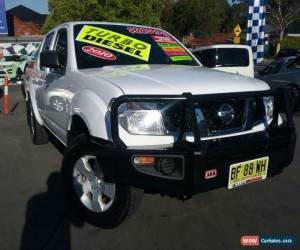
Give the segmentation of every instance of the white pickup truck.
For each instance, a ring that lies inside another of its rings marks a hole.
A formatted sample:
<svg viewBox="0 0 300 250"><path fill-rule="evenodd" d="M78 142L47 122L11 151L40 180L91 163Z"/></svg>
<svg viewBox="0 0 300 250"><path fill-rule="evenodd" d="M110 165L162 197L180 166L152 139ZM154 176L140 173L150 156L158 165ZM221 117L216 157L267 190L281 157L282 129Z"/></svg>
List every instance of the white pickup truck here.
<svg viewBox="0 0 300 250"><path fill-rule="evenodd" d="M244 75L250 77L254 77L254 65L252 51L251 47L246 45L228 44L219 44L217 45L205 46L197 48L192 50L192 52L203 65L203 66L217 70Z"/></svg>
<svg viewBox="0 0 300 250"><path fill-rule="evenodd" d="M162 194L185 200L195 194L222 187L230 189L271 177L281 172L293 159L296 135L289 103L287 90L272 91L266 83L256 79L212 70L202 67L198 60L172 35L160 29L135 25L95 22L71 22L58 26L46 35L31 72L25 79L25 87L28 112L28 122L33 143L38 144L47 143L49 131L67 147L64 154L62 171L72 206L72 211L76 211L89 223L102 227L113 227L119 225L137 206L143 192Z"/></svg>

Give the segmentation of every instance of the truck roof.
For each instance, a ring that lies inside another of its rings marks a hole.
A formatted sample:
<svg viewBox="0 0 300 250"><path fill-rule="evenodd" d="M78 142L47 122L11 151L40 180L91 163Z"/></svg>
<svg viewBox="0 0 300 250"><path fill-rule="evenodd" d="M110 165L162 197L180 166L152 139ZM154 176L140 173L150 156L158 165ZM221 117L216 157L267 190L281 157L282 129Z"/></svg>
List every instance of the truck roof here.
<svg viewBox="0 0 300 250"><path fill-rule="evenodd" d="M224 48L242 48L246 49L251 50L251 47L247 45L233 44L217 44L215 45L205 46L197 48L192 50L192 52L196 52L197 51L209 49Z"/></svg>

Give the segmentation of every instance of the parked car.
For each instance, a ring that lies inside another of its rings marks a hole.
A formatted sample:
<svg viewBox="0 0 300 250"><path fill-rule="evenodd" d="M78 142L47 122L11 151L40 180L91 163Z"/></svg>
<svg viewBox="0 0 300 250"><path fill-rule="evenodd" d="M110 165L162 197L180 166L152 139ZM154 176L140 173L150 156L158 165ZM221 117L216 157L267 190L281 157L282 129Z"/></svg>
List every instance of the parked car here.
<svg viewBox="0 0 300 250"><path fill-rule="evenodd" d="M160 29L135 25L94 22L70 22L56 27L46 35L32 71L32 76L25 80L28 121L32 141L36 144L48 143L48 131L58 138L66 147L63 159L62 170L73 211L80 211L77 215L94 225L107 228L119 225L126 217L134 212L144 192L161 194L185 200L196 194L223 187L230 189L265 179L280 173L293 160L296 135L291 113L287 103L288 90L272 91L267 84L259 80L235 74L230 74L205 68L201 64L174 36ZM63 99L58 109L50 100L56 96Z"/></svg>
<svg viewBox="0 0 300 250"><path fill-rule="evenodd" d="M254 77L254 66L253 59L252 50L250 46L243 45L225 44L218 44L220 45L215 45L200 47L191 51L205 67L227 72L240 74L251 77Z"/></svg>
<svg viewBox="0 0 300 250"><path fill-rule="evenodd" d="M296 102L295 103L295 109L299 108L300 98L300 56L295 58L290 60L289 59L287 63L283 60L278 60L273 62L261 71L260 70L258 78L263 80L267 82L272 88L285 87L292 87Z"/></svg>
<svg viewBox="0 0 300 250"><path fill-rule="evenodd" d="M283 72L288 70L288 65L297 57L286 57L282 58L276 59L262 69L263 70L258 71L258 78L262 78L263 76L276 74L280 72Z"/></svg>
<svg viewBox="0 0 300 250"><path fill-rule="evenodd" d="M7 74L10 81L21 81L22 77L23 74L27 65L27 57L22 55L13 55L11 56L6 56L1 59L0 60L0 73L0 81L3 82L3 78L5 74Z"/></svg>
<svg viewBox="0 0 300 250"><path fill-rule="evenodd" d="M0 85L1 87L4 83L4 78L6 74L7 76L7 71L3 68L2 70L0 67Z"/></svg>
<svg viewBox="0 0 300 250"><path fill-rule="evenodd" d="M276 56L276 60L279 59L289 57L296 57L300 55L300 49L286 48L285 49L281 49L277 55Z"/></svg>

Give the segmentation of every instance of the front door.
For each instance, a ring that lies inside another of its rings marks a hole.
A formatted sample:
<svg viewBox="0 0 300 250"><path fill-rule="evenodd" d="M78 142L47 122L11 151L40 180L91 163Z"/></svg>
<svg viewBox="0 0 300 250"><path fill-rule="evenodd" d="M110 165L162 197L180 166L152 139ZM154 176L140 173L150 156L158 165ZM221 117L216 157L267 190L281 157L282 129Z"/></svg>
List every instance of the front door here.
<svg viewBox="0 0 300 250"><path fill-rule="evenodd" d="M44 117L45 113L45 101L44 103L45 95L45 91L44 93L45 87L45 78L49 70L48 68L44 68L40 66L40 61L39 57L38 57L35 62L35 67L33 68L31 80L32 80L33 85L35 93L35 97L39 113ZM50 50L54 39L54 31L46 36L41 49L40 52L46 52Z"/></svg>
<svg viewBox="0 0 300 250"><path fill-rule="evenodd" d="M62 141L66 141L67 122L68 118L70 102L73 96L73 94L69 91L69 87L66 72L68 60L68 37L67 30L63 28L57 32L55 42L54 49L57 53L59 61L59 67L56 69L51 69L47 75L45 79L44 89L45 93L45 120L49 129L53 131Z"/></svg>

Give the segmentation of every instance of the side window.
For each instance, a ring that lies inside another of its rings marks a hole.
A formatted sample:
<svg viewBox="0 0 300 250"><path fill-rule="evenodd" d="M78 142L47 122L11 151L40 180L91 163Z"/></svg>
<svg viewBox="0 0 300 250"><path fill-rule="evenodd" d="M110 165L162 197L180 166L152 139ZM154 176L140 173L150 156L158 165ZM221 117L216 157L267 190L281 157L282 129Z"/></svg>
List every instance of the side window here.
<svg viewBox="0 0 300 250"><path fill-rule="evenodd" d="M51 50L50 49L51 44L54 34L54 32L50 33L50 34L46 36L45 41L43 45L42 52L47 51Z"/></svg>
<svg viewBox="0 0 300 250"><path fill-rule="evenodd" d="M43 46L41 50L41 52L48 51L50 50L50 47L54 36L54 32L51 32L53 33L48 34L45 39ZM42 67L39 68L42 70L44 70L44 68Z"/></svg>
<svg viewBox="0 0 300 250"><path fill-rule="evenodd" d="M57 73L58 74L64 75L66 70L68 54L68 46L67 31L66 29L62 29L58 31L56 40L55 51L57 52L59 63L59 68L53 70L53 72Z"/></svg>

